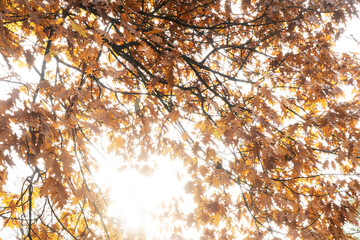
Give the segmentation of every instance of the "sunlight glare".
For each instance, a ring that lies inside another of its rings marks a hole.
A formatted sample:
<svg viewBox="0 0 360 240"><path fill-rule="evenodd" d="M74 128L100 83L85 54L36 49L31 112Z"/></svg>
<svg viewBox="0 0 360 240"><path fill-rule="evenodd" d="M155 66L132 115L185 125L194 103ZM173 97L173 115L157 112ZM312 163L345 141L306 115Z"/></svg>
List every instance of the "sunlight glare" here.
<svg viewBox="0 0 360 240"><path fill-rule="evenodd" d="M117 162L122 160L114 156L108 159L107 163L100 167L99 173L102 182L106 185L110 187L110 197L112 201L108 210L109 217L117 218L133 231L145 231L151 235L158 235L162 226L162 222L155 217L161 207L168 204L174 199L186 198L184 191L184 181L180 181L178 176L184 168L181 163L170 160L165 157L156 157L157 166L154 171L150 176L145 176L134 169L127 169L120 171L115 167ZM190 211L194 208L192 200L186 199L186 209Z"/></svg>

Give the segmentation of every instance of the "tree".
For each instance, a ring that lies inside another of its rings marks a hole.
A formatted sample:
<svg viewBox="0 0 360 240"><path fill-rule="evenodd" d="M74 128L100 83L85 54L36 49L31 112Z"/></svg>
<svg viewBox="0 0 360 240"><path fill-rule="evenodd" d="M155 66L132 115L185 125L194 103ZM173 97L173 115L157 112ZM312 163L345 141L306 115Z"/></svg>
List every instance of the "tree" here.
<svg viewBox="0 0 360 240"><path fill-rule="evenodd" d="M145 166L149 154L166 154L183 160L192 179L184 188L193 197L198 206L192 215L184 216L178 209L172 212L173 220L198 228L204 239L233 239L242 236L248 239L342 239L346 237L342 227L346 222L356 223L356 211L359 207L360 183L358 177L360 152L359 109L359 60L357 55L335 53L332 48L347 20L356 15L356 0L280 1L232 0L188 0L118 1L72 0L68 1L9 0L0 2L0 49L6 73L0 80L14 84L8 98L0 102L1 215L5 226L21 230L24 239L128 239L137 238L104 214L108 198L97 188L91 172L97 161L91 155L91 144L105 135L109 142L109 150L121 155L126 162L135 167ZM8 168L23 160L32 170L21 188L21 194L15 194L5 188ZM18 68L17 63L38 73L37 81L21 79L17 82L11 74ZM180 228L171 228L175 235L181 236ZM351 90L355 97L346 97Z"/></svg>

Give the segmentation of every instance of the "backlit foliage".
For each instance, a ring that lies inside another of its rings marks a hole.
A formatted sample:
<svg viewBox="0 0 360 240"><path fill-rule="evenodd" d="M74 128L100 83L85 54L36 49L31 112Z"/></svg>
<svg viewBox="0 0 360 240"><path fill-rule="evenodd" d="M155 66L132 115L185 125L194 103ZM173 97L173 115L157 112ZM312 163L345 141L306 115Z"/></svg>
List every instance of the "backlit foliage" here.
<svg viewBox="0 0 360 240"><path fill-rule="evenodd" d="M355 213L359 206L360 185L358 175L360 160L359 101L360 75L358 59L356 55L335 53L332 48L347 20L356 16L355 0L175 0L66 0L0 0L0 49L3 64L1 81L12 85L8 98L0 102L0 213L4 227L20 231L23 239L126 239L147 237L133 235L121 224L106 216L107 197L97 186L91 172L98 163L92 156L92 144L105 137L109 143L109 151L117 154L122 161L145 172L152 167L145 164L150 155L163 154L182 159L192 180L185 184L185 191L193 196L197 206L193 214L185 215L176 206L167 214L177 227L169 225L167 230L179 237L183 229L196 227L204 239L345 239L343 224L357 222ZM32 173L16 191L5 188L9 168L20 161L31 167ZM13 74L21 65L38 73L36 79L15 79Z"/></svg>

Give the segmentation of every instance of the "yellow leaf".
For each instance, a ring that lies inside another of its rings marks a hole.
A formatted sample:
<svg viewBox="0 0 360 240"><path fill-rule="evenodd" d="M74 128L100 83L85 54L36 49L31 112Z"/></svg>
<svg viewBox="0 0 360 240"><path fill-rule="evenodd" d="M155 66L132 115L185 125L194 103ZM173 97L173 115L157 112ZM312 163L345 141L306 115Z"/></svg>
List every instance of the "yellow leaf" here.
<svg viewBox="0 0 360 240"><path fill-rule="evenodd" d="M215 129L213 134L216 139L219 140L221 139L221 134L216 130Z"/></svg>
<svg viewBox="0 0 360 240"><path fill-rule="evenodd" d="M85 38L89 35L86 32L85 28L77 24L73 21L71 21L70 24L73 30L79 33L80 35L81 36Z"/></svg>

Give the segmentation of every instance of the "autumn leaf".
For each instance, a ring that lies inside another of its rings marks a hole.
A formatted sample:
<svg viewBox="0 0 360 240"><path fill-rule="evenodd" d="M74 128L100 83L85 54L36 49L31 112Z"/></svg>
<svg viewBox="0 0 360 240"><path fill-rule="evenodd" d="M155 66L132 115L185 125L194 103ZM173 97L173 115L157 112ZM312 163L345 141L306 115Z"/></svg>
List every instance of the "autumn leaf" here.
<svg viewBox="0 0 360 240"><path fill-rule="evenodd" d="M50 62L51 58L51 55L50 54L46 54L44 57L44 61L47 63Z"/></svg>
<svg viewBox="0 0 360 240"><path fill-rule="evenodd" d="M192 193L194 186L193 182L191 181L189 181L185 186L185 192L188 193Z"/></svg>
<svg viewBox="0 0 360 240"><path fill-rule="evenodd" d="M87 36L87 34L85 28L81 26L73 21L70 21L70 24L73 30L80 34L80 36L84 37L85 39Z"/></svg>
<svg viewBox="0 0 360 240"><path fill-rule="evenodd" d="M31 50L26 50L24 53L26 61L26 64L27 62L29 68L33 67L35 59L35 58L31 52L29 51Z"/></svg>

